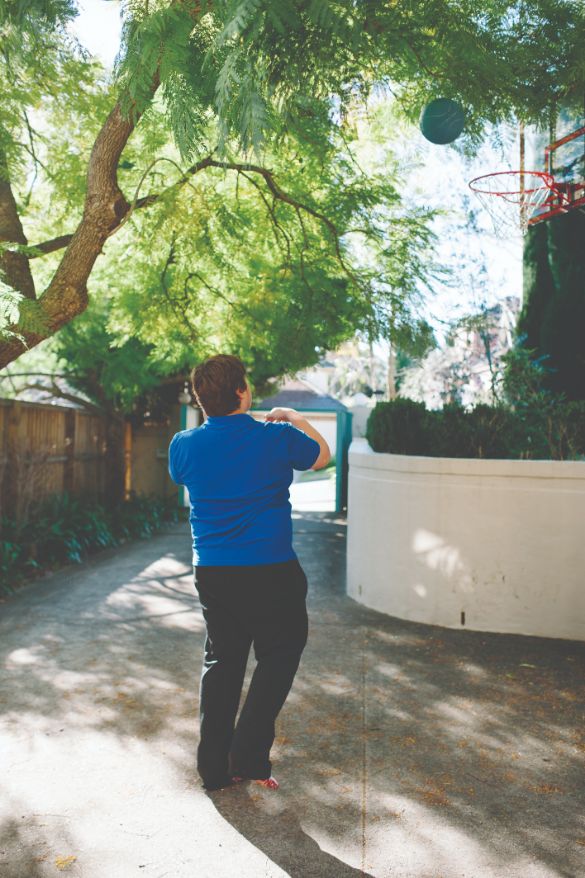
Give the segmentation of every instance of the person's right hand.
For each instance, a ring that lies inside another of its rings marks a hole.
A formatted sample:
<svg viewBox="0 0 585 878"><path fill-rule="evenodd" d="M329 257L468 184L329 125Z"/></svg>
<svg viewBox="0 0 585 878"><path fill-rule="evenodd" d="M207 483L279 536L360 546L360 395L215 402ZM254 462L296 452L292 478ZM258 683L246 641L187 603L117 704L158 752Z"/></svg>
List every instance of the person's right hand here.
<svg viewBox="0 0 585 878"><path fill-rule="evenodd" d="M296 419L298 419L299 415L296 409L284 407L275 407L265 415L265 420L270 421L287 421L292 423Z"/></svg>

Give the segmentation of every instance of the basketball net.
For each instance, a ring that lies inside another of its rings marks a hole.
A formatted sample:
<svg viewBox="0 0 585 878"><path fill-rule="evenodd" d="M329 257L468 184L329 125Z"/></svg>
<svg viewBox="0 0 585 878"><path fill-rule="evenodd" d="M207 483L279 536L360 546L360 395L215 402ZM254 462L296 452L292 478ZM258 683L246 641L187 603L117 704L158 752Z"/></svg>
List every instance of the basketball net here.
<svg viewBox="0 0 585 878"><path fill-rule="evenodd" d="M529 226L537 220L539 210L543 211L551 202L563 198L556 185L553 176L545 172L521 170L517 171L501 171L481 176L470 181L469 185L491 217L496 234L501 237L507 237L511 234L525 234Z"/></svg>
<svg viewBox="0 0 585 878"><path fill-rule="evenodd" d="M566 195L551 173L543 171L525 170L525 132L524 123L519 124L519 158L520 170L500 171L477 177L470 181L469 186L479 199L483 207L491 217L496 235L503 238L523 236L529 227L538 222L540 216L544 219L551 215L551 209L557 212L570 203Z"/></svg>

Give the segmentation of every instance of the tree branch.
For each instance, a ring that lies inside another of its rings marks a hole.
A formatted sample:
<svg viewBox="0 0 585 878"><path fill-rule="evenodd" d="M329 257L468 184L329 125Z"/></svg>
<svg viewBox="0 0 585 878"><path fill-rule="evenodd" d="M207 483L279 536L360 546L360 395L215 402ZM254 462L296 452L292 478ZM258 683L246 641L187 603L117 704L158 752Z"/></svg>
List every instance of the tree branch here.
<svg viewBox="0 0 585 878"><path fill-rule="evenodd" d="M191 176L208 167L213 167L226 170L234 170L243 174L254 173L262 177L265 181L268 188L276 199L291 206L297 211L301 211L312 216L326 226L332 236L337 258L343 270L359 288L363 287L362 282L352 271L346 263L341 250L341 235L335 224L324 214L309 205L294 198L282 189L274 178L274 172L261 166L248 163L229 162L217 160L210 155L188 169L183 175L173 186L181 185L187 182ZM146 196L152 199L159 196Z"/></svg>
<svg viewBox="0 0 585 878"><path fill-rule="evenodd" d="M8 165L5 152L0 147L0 243L14 243L24 245L28 244L20 220L11 186ZM24 253L3 247L0 251L0 274L11 287L17 290L30 300L35 300L36 296L34 282L27 257Z"/></svg>
<svg viewBox="0 0 585 878"><path fill-rule="evenodd" d="M29 389L39 390L44 392L57 399L62 399L80 405L87 410L95 414L103 414L102 408L87 400L74 394L61 390L55 382L51 382L51 387L40 383L28 383L19 389L19 393Z"/></svg>
<svg viewBox="0 0 585 878"><path fill-rule="evenodd" d="M31 259L62 249L68 246L73 237L73 233L69 233L32 246L37 250L41 252L29 255Z"/></svg>
<svg viewBox="0 0 585 878"><path fill-rule="evenodd" d="M232 308L236 311L246 314L250 317L257 323L261 325L266 325L266 321L261 320L258 315L254 313L244 305L231 301L228 297L215 287L208 283L202 275L199 272L191 271L185 280L185 289L187 289L187 285L190 279L194 277L211 293L224 301Z"/></svg>
<svg viewBox="0 0 585 878"><path fill-rule="evenodd" d="M341 235L335 224L324 214L309 205L294 198L282 189L275 179L273 171L263 167L248 163L227 162L214 159L212 155L208 155L193 165L176 181L170 186L158 193L152 193L141 198L135 197L132 206L127 203L116 224L112 226L109 235L113 234L129 217L134 210L143 208L155 203L167 193L180 186L187 184L194 175L207 168L211 167L226 170L233 170L245 177L261 192L248 174L257 174L263 178L269 190L276 200L290 205L296 211L298 217L300 211L310 215L324 224L332 236L337 258L344 272L361 288L363 284L348 266L341 251ZM70 242L71 236L65 235L34 246L42 255L56 251ZM287 237L279 223L275 219L274 212L268 207L271 218L277 228ZM168 161L182 170L174 160L162 156L158 161ZM146 174L148 169L142 175L137 192Z"/></svg>
<svg viewBox="0 0 585 878"><path fill-rule="evenodd" d="M244 172L239 171L237 178L239 180L240 174L252 185L256 188L263 202L272 221L274 234L277 246L281 247L278 235L279 232L284 240L287 253L287 257L289 264L292 262L290 240L289 236L279 223L274 209L274 205L270 205L269 201L259 185L253 178Z"/></svg>
<svg viewBox="0 0 585 878"><path fill-rule="evenodd" d="M186 313L186 301L184 311L178 309L175 301L172 297L169 291L167 281L167 275L170 265L174 263L174 259L176 235L173 234L169 252L161 277L161 286L169 304L176 317L181 321L185 322L189 330L190 337L194 343L199 343L199 334L197 330L191 323ZM185 285L185 293L186 291L186 283Z"/></svg>
<svg viewBox="0 0 585 878"><path fill-rule="evenodd" d="M67 242L67 249L49 285L39 300L47 322L47 331L40 333L19 329L20 338L12 337L0 343L0 369L22 353L54 333L73 318L84 311L87 305L87 281L106 240L119 226L130 207L117 182L117 168L120 156L141 115L134 107L128 118L123 115L118 101L104 123L96 139L89 159L86 196L82 218L76 230ZM8 257L15 265L17 258L21 260L33 284L27 257L23 254L6 251L2 258ZM14 221L20 225L13 199L14 211L10 239L27 244L20 226L21 239L15 238ZM0 208L8 203L7 183L0 181ZM158 70L151 85L151 97L159 86ZM46 253L58 249L54 240L46 243ZM0 209L0 240L4 238L2 224L4 217ZM11 280L12 285L25 292ZM30 297L34 297L34 286Z"/></svg>

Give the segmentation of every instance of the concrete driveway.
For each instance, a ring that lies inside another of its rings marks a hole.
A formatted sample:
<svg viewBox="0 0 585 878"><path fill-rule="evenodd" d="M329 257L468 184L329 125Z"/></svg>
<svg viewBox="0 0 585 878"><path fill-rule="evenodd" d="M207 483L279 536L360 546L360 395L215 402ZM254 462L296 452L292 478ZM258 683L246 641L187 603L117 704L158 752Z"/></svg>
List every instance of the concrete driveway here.
<svg viewBox="0 0 585 878"><path fill-rule="evenodd" d="M197 739L197 696L204 628L192 583L187 525L100 556L31 585L0 605L0 634L3 668L0 686L1 835L0 874L4 878L37 878L65 873L86 878L282 878L373 876L377 878L583 878L585 874L585 645L581 643L449 630L400 621L364 609L346 597L344 589L345 522L333 513L295 512L296 548L309 577L310 637L295 684L279 720L273 767L282 787L276 794L248 784L207 795L200 787L193 763Z"/></svg>

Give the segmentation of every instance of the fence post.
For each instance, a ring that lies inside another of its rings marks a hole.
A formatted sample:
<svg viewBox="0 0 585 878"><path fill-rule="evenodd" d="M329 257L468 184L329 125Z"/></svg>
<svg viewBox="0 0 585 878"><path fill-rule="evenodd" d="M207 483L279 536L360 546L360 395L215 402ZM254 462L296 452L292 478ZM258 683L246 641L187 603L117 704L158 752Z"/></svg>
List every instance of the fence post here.
<svg viewBox="0 0 585 878"><path fill-rule="evenodd" d="M64 492L70 495L74 492L75 483L75 448L76 422L77 414L75 409L70 409L65 414L65 455L66 459L64 463L63 488Z"/></svg>
<svg viewBox="0 0 585 878"><path fill-rule="evenodd" d="M5 420L4 439L4 452L6 459L2 489L2 515L9 516L14 513L17 507L18 469L14 460L18 439L20 420L20 409L17 402L13 400L9 404L10 408Z"/></svg>
<svg viewBox="0 0 585 878"><path fill-rule="evenodd" d="M125 491L124 491L126 501L130 498L132 490L132 463L133 441L133 434L131 422L127 420L125 424L124 439L124 456L125 466L124 473Z"/></svg>

